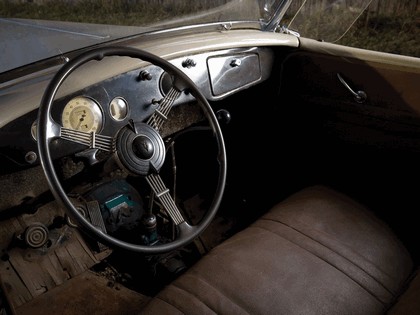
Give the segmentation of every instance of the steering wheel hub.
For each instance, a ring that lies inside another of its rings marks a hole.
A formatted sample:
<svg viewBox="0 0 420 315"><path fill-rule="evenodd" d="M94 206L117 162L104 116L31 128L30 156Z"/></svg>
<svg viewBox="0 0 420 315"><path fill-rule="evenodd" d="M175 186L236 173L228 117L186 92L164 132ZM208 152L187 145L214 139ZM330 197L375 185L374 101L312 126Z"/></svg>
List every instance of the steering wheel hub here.
<svg viewBox="0 0 420 315"><path fill-rule="evenodd" d="M132 144L133 148L133 151L138 158L145 160L149 159L153 156L154 152L154 144L147 136L141 135L134 139Z"/></svg>
<svg viewBox="0 0 420 315"><path fill-rule="evenodd" d="M165 148L163 140L159 133L154 128L147 124L143 123L136 123L135 128L127 127L123 128L120 132L117 139L116 148L118 159L121 165L132 174L144 176L148 175L153 172L158 172L164 163L165 157Z"/></svg>

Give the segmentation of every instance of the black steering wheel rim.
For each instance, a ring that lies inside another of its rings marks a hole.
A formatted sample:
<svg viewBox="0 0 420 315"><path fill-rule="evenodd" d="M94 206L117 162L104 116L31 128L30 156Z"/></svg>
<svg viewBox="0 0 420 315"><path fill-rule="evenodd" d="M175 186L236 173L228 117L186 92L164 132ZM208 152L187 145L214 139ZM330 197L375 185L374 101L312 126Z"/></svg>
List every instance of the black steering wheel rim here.
<svg viewBox="0 0 420 315"><path fill-rule="evenodd" d="M169 62L153 54L139 49L128 47L118 47L106 46L84 52L68 62L54 76L47 87L43 96L39 110L38 121L37 141L39 156L49 187L56 200L76 222L78 226L92 237L107 245L145 254L158 254L171 251L186 245L200 235L210 223L214 217L220 205L225 187L226 175L226 157L225 146L221 130L216 117L210 105L205 97L187 75ZM52 127L51 109L58 90L65 80L73 71L89 61L102 59L111 56L131 57L142 60L158 66L176 78L176 85L181 90L187 89L195 97L202 109L212 129L217 143L218 153L219 171L217 185L211 205L202 219L197 225L191 226L187 224L180 225L177 239L168 243L151 246L136 244L123 241L103 232L94 226L78 211L65 192L56 173L52 160L49 144L49 132Z"/></svg>

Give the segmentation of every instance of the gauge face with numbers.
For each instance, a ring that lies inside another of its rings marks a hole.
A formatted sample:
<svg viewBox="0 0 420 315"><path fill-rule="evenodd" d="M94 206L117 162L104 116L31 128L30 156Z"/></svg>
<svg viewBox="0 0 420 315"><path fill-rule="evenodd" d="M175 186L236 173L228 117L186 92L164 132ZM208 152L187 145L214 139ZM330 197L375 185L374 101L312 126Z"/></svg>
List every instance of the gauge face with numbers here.
<svg viewBox="0 0 420 315"><path fill-rule="evenodd" d="M90 98L82 96L78 96L70 100L65 106L62 115L62 124L64 128L66 128L88 132L98 132L101 130L103 122L103 115L101 110L97 102Z"/></svg>

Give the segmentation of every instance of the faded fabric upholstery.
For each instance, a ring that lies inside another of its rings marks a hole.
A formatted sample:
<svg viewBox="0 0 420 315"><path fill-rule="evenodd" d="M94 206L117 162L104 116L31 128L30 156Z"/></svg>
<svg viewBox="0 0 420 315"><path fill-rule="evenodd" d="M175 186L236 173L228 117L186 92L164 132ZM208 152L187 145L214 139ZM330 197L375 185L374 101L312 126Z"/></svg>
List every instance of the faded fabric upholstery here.
<svg viewBox="0 0 420 315"><path fill-rule="evenodd" d="M323 186L314 186L297 193L275 206L265 215L250 226L215 248L200 261L151 300L142 313L147 314L350 314L382 314L390 307L400 293L413 269L412 261L408 253L389 228L358 203L343 195Z"/></svg>

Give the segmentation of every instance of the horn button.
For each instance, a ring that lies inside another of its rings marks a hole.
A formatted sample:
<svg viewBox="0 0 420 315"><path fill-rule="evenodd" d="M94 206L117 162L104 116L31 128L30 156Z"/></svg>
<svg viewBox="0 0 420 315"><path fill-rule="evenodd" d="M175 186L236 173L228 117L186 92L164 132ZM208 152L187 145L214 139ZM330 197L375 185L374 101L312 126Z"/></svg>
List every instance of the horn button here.
<svg viewBox="0 0 420 315"><path fill-rule="evenodd" d="M154 146L152 142L147 136L141 135L133 139L132 146L133 151L138 158L143 159L149 159L153 156L154 150Z"/></svg>
<svg viewBox="0 0 420 315"><path fill-rule="evenodd" d="M165 146L162 138L158 132L154 128L147 124L143 123L137 123L132 127L125 127L121 130L117 139L116 149L119 160L123 167L127 169L131 174L145 176L151 173L159 171L163 164L165 159Z"/></svg>

